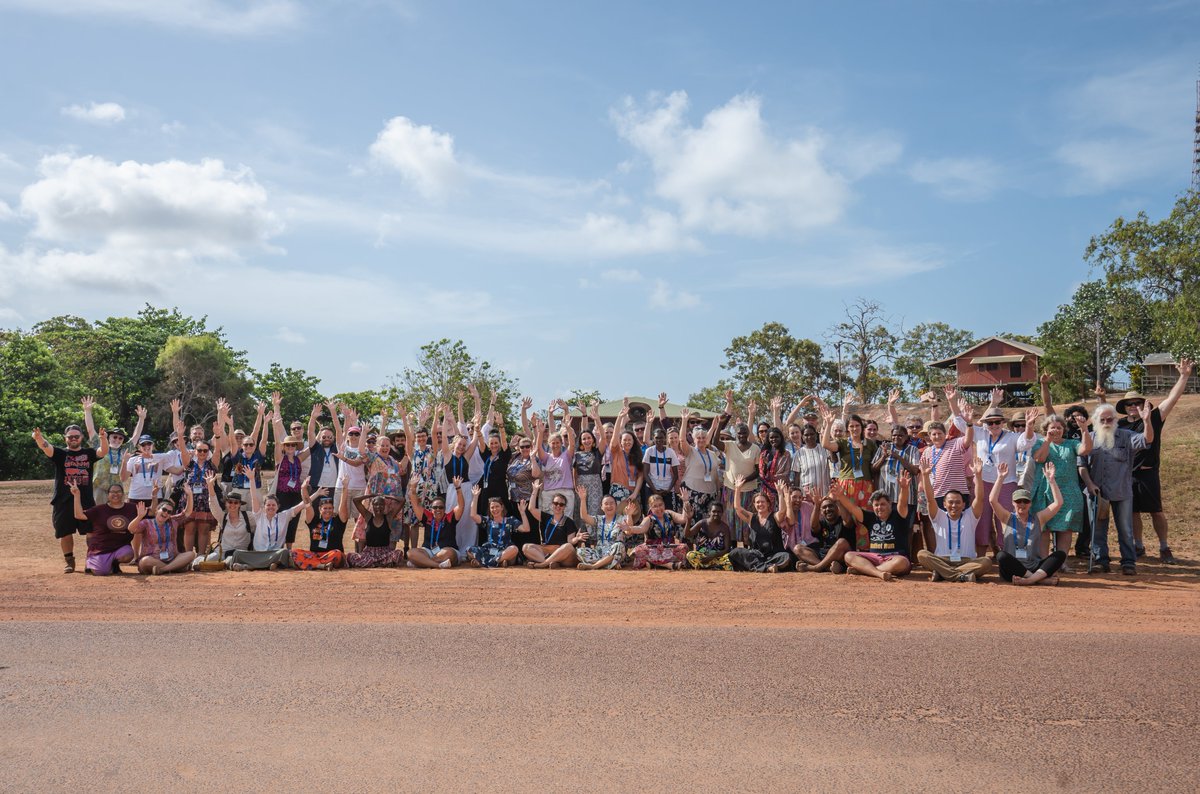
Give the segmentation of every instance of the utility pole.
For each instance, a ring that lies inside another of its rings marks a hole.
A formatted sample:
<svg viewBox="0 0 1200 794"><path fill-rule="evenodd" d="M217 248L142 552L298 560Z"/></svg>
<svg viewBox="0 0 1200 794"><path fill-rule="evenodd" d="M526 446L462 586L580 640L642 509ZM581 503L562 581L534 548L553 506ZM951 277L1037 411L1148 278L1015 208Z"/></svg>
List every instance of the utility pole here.
<svg viewBox="0 0 1200 794"><path fill-rule="evenodd" d="M837 391L839 401L843 399L842 362L842 349L843 343L840 341L836 341L834 345L837 353L837 374L838 378Z"/></svg>

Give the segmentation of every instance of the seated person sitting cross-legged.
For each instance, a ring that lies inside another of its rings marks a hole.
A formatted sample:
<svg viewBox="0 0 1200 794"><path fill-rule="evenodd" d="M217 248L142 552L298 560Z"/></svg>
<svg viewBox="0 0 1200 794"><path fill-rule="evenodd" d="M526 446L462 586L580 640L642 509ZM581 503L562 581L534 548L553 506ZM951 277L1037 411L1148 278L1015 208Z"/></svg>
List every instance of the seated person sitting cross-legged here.
<svg viewBox="0 0 1200 794"><path fill-rule="evenodd" d="M994 563L986 556L976 556L975 529L983 514L983 506L986 500L982 461L978 459L967 464L968 473L973 479L975 492L970 509L966 509L964 494L952 488L943 495L944 509L939 509L935 499L931 475L931 465L927 459L921 459L920 466L922 485L926 498L931 525L923 530L926 548L917 552L917 562L932 572L932 581L974 582L992 569Z"/></svg>
<svg viewBox="0 0 1200 794"><path fill-rule="evenodd" d="M840 482L832 484L831 490L841 505L854 520L865 527L867 536L867 549L845 552L844 561L848 572L876 577L887 582L908 573L912 568L908 557L914 512L908 503L911 476L905 471L898 476L901 487L898 503L894 505L886 492L877 490L870 495L868 502L872 510L862 510L851 497L847 484Z"/></svg>
<svg viewBox="0 0 1200 794"><path fill-rule="evenodd" d="M1004 462L997 465L999 475L990 496L993 512L1001 523L1003 535L1003 547L996 557L996 562L1001 578L1016 585L1057 585L1059 580L1056 574L1066 560L1066 550L1060 549L1044 557L1040 555L1043 528L1064 505L1063 495L1054 477L1054 463L1048 462L1044 464L1044 473L1052 493L1052 503L1037 513L1032 512L1032 497L1029 491L1020 488L1012 494L1013 512L1009 513L1000 503L1001 485L1007 473L1007 466Z"/></svg>

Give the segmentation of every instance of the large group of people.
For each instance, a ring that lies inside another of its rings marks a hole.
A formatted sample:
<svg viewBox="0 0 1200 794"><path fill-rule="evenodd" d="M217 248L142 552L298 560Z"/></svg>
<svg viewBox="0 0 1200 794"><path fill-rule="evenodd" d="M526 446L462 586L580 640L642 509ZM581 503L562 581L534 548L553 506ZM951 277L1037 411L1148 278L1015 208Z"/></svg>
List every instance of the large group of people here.
<svg viewBox="0 0 1200 794"><path fill-rule="evenodd" d="M895 391L886 406L890 431L852 411L852 395L836 410L816 396L805 397L784 416L782 399L774 398L763 416L753 400L740 411L729 392L720 415L706 419L686 408L671 422L661 393L658 414L633 424L628 398L615 421L603 422L597 402L573 408L558 399L539 415L528 397L520 406L520 431L509 435L493 394L485 409L478 388L468 387L475 411L440 403L412 412L403 404L382 410L371 427L352 408L331 400L286 425L279 394L258 405L249 433L236 426L231 405L219 399L212 427L186 426L177 400L170 407L173 431L164 446L143 432L148 411L139 406L134 434L94 427L92 399L82 401L84 425L66 427L63 447L52 446L36 428L32 437L53 465L52 525L64 557L64 572L75 571L74 536L86 535L85 573L120 574L124 564L147 576L194 570L321 570L388 567L449 568L712 569L769 573L849 573L891 581L921 566L933 581L977 582L992 574L1015 585L1054 585L1070 570L1068 553L1087 559L1087 573L1111 571L1108 523L1116 523L1121 573L1134 576L1143 549L1140 516L1150 514L1163 563L1172 563L1158 473L1163 425L1185 389L1194 364L1184 360L1173 390L1156 406L1135 391L1111 405L1102 392L1094 411L1077 404L1055 414L1045 375L1041 383L1043 407L1005 415L1003 390L993 390L989 404L977 406L952 386L943 388L944 404L931 392L921 398L929 406L901 419Z"/></svg>

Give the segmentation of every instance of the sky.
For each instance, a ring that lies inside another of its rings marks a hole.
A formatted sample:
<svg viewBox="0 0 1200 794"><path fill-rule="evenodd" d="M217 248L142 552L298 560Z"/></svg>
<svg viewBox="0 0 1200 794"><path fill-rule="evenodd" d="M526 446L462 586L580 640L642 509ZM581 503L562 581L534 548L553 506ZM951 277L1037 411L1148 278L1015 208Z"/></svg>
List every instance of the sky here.
<svg viewBox="0 0 1200 794"><path fill-rule="evenodd" d="M880 302L897 329L938 320L977 334L1034 333L1092 272L1081 256L1089 240L1124 214L1163 217L1190 182L1200 9L1196 2L1022 2L1015 0L893 3L531 2L228 0L0 0L0 327L26 327L60 313L95 319L133 314L145 303L209 317L260 370L275 362L320 376L325 394L380 387L412 362L419 346L442 337L463 340L472 354L508 371L539 404L577 388L614 397L668 392L674 401L718 381L728 342L774 320L817 342L859 296Z"/></svg>

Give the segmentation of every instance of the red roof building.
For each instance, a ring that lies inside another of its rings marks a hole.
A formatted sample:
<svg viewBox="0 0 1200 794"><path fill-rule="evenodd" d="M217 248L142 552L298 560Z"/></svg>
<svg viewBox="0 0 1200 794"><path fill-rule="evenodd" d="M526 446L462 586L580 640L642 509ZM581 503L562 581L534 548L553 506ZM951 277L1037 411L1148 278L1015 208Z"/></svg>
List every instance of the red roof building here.
<svg viewBox="0 0 1200 794"><path fill-rule="evenodd" d="M999 386L1009 393L1010 401L1023 402L1032 400L1033 385L1039 381L1039 361L1046 351L1033 345L993 336L974 344L966 350L953 357L929 363L931 367L955 370L958 389L968 392L989 392Z"/></svg>

